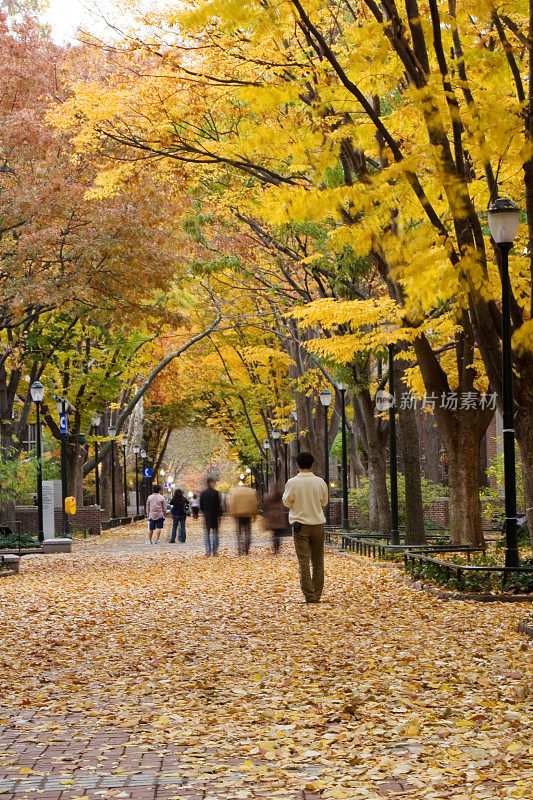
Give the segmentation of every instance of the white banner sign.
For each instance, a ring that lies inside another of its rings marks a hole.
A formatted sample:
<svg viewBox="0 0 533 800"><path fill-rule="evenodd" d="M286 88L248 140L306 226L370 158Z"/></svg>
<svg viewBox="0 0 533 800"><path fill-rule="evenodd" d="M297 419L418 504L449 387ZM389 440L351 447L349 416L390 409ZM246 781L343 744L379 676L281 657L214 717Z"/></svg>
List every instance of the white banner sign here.
<svg viewBox="0 0 533 800"><path fill-rule="evenodd" d="M51 539L55 538L54 503L54 481L48 480L43 482L42 488L43 500L43 523L44 539Z"/></svg>

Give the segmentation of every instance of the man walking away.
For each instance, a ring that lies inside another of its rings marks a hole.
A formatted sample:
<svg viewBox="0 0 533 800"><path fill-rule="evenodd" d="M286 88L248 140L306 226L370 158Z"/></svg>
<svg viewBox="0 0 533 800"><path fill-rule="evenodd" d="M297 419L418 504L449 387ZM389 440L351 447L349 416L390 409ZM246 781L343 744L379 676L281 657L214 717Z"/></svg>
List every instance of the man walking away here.
<svg viewBox="0 0 533 800"><path fill-rule="evenodd" d="M152 494L149 495L146 502L146 512L149 523L149 543L152 544L152 537L155 529L156 533L156 544L159 540L162 528L163 530L166 511L166 501L161 492L161 486L154 484Z"/></svg>
<svg viewBox="0 0 533 800"><path fill-rule="evenodd" d="M200 509L204 516L205 533L204 537L205 553L206 557L217 555L219 544L219 524L222 514L221 495L215 488L216 481L211 478L207 478L207 488L202 491L200 495Z"/></svg>
<svg viewBox="0 0 533 800"><path fill-rule="evenodd" d="M322 594L324 581L324 561L325 517L323 509L328 503L328 488L324 480L312 472L314 458L310 452L300 452L296 460L299 471L298 475L288 480L282 499L285 506L289 508L289 522L293 525L295 549L299 564L300 580L301 588L307 603L319 603ZM313 570L311 575L310 564Z"/></svg>
<svg viewBox="0 0 533 800"><path fill-rule="evenodd" d="M236 521L237 548L239 555L248 554L250 549L251 541L251 531L252 521L258 513L258 499L256 491L250 487L241 483L231 490L229 498L229 511Z"/></svg>

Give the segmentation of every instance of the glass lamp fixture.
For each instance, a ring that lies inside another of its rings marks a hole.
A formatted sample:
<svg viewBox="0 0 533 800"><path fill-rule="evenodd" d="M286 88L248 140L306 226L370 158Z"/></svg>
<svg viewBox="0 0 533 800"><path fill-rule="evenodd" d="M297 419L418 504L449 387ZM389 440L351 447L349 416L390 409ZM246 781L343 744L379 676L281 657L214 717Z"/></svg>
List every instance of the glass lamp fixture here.
<svg viewBox="0 0 533 800"><path fill-rule="evenodd" d="M499 198L491 204L488 210L488 222L492 238L496 244L512 243L516 236L518 230L520 219L520 210L511 200L504 198Z"/></svg>

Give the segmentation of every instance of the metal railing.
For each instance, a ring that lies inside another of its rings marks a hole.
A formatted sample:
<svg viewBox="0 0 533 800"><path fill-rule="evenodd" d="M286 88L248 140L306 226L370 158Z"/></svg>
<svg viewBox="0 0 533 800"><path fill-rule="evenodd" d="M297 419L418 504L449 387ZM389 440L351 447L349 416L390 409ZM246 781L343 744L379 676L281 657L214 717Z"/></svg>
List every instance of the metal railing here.
<svg viewBox="0 0 533 800"><path fill-rule="evenodd" d="M382 559L391 554L403 555L404 552L416 550L417 552L436 553L457 552L466 553L469 562L472 553L480 552L485 554L486 547L473 547L469 545L453 545L442 536L433 538L435 542L425 545L404 543L399 545L392 545L385 541L382 534L352 533L330 527L326 529L326 542L332 545L334 537L339 537L341 549L353 552L368 557Z"/></svg>
<svg viewBox="0 0 533 800"><path fill-rule="evenodd" d="M533 567L479 566L481 565L461 564L440 560L427 555L418 548L415 550L410 549L404 552L404 564L406 572L410 572L415 568L417 564L427 564L437 568L437 570L444 573L447 582L451 580L454 573L459 586L464 586L464 580L465 574L478 574L482 573L491 574L500 574L502 578L502 584L504 587L510 574L531 574L533 577ZM455 552L460 552L456 547ZM454 550L450 550L447 552L454 552ZM473 547L470 552L474 551Z"/></svg>

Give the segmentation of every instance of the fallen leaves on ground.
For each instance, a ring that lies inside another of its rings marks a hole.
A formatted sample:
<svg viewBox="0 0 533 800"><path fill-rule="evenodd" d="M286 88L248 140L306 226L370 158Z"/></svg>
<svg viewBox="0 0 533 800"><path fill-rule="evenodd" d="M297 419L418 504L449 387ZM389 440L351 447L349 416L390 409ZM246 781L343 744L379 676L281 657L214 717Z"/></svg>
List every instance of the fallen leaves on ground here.
<svg viewBox="0 0 533 800"><path fill-rule="evenodd" d="M216 798L270 798L321 797L332 800L402 796L453 800L533 797L533 669L527 639L515 630L524 606L443 601L400 584L395 573L333 552L327 555L325 603L309 607L301 603L295 558L289 543L279 558L263 550L241 559L228 552L214 560L195 554L120 549L125 537L119 530L98 543L76 545L75 555L24 559L20 576L0 581L2 640L0 695L2 723L25 725L24 713L38 712L26 729L50 736L75 726L91 732L114 729L124 733L127 754L114 761L113 774L124 773L129 751L173 756L174 764L162 777L179 776ZM6 775L20 772L12 751L0 741L0 767ZM124 532L128 543L143 535L139 525ZM62 783L75 778L79 755Z"/></svg>

